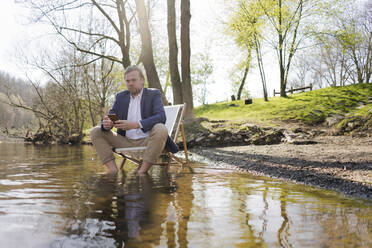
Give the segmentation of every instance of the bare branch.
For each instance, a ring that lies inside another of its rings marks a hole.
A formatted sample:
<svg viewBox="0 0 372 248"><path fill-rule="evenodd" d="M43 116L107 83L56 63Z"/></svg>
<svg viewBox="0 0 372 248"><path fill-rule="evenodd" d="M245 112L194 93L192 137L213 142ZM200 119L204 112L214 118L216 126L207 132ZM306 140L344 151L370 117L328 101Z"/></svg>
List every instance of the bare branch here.
<svg viewBox="0 0 372 248"><path fill-rule="evenodd" d="M106 18L111 24L112 26L119 35L120 31L120 30L115 23L107 13L95 0L91 0L94 6L96 6L98 9Z"/></svg>
<svg viewBox="0 0 372 248"><path fill-rule="evenodd" d="M117 58L113 56L106 55L98 53L85 49L84 49L80 47L74 42L68 39L58 28L58 26L54 26L56 30L67 42L75 47L78 51L89 54L96 56L100 58L104 58L118 63L122 63L122 61Z"/></svg>
<svg viewBox="0 0 372 248"><path fill-rule="evenodd" d="M119 45L120 45L119 41L114 38L113 37L98 33L94 33L88 32L85 31L72 28L64 27L60 26L59 28L62 30L66 30L76 32L87 35L92 36L98 36L105 39L114 41L116 43Z"/></svg>

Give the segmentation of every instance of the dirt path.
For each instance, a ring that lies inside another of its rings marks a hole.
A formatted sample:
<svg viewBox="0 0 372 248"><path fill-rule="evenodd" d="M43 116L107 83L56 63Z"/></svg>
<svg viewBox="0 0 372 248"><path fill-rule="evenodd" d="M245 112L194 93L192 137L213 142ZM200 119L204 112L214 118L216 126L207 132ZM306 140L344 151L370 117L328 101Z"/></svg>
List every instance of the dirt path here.
<svg viewBox="0 0 372 248"><path fill-rule="evenodd" d="M360 197L365 199L372 200L372 138L355 138L348 136L319 136L314 139L318 144L304 145L296 145L284 143L277 145L253 146L241 146L218 148L196 148L191 151L217 162L221 166L235 167L257 175L262 175L320 187L334 190L350 196Z"/></svg>

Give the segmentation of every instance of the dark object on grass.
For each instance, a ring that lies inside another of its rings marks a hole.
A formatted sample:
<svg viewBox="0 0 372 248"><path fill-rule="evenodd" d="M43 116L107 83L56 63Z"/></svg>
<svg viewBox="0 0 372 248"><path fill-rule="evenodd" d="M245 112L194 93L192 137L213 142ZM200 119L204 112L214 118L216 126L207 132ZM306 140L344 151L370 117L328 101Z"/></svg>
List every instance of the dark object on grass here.
<svg viewBox="0 0 372 248"><path fill-rule="evenodd" d="M252 104L253 100L252 102L252 99L245 99L245 105Z"/></svg>
<svg viewBox="0 0 372 248"><path fill-rule="evenodd" d="M231 95L231 101L235 101L236 100L235 95Z"/></svg>
<svg viewBox="0 0 372 248"><path fill-rule="evenodd" d="M240 105L235 104L231 104L228 106L233 107L238 107Z"/></svg>

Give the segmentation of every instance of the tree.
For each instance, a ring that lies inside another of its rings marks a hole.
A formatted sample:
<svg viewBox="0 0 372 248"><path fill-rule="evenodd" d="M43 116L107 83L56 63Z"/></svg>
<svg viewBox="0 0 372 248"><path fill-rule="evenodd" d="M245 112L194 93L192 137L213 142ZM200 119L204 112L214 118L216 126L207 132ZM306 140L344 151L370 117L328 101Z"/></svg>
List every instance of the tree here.
<svg viewBox="0 0 372 248"><path fill-rule="evenodd" d="M196 96L200 102L204 105L208 102L206 102L208 91L208 87L206 87L212 83L209 79L211 75L213 72L213 66L210 62L210 57L208 52L205 54L198 54L198 56L195 56L196 60L193 64L192 68L193 84L195 87L196 91L193 92L197 92Z"/></svg>
<svg viewBox="0 0 372 248"><path fill-rule="evenodd" d="M118 83L111 75L114 63L103 59L89 63L85 63L87 58L70 46L64 48L59 51L59 56L48 56L40 57L38 61L34 61L32 65L42 71L46 76L49 81L44 85L30 79L28 83L30 84L35 93L35 97L30 101L25 101L19 97L14 97L8 93L8 102L11 106L29 111L35 115L39 123L39 128L36 132L36 137L42 136L42 142L51 142L55 141L64 143L68 142L73 136L74 142L80 142L83 136L83 129L97 124L107 110L107 106L111 104L113 92L117 90ZM84 66L75 66L78 64L84 64Z"/></svg>
<svg viewBox="0 0 372 248"><path fill-rule="evenodd" d="M160 90L162 94L162 99L164 104L167 104L167 101L162 89L157 71L155 66L153 53L152 46L152 40L148 20L148 18L145 5L143 0L136 0L136 7L138 15L139 23L139 28L142 44L141 55L139 61L141 61L145 67L146 73L148 79L149 87L156 88Z"/></svg>
<svg viewBox="0 0 372 248"><path fill-rule="evenodd" d="M252 49L248 49L248 52L244 51L243 50L241 54L243 58L236 64L232 66L232 70L230 71L229 78L232 83L232 91L234 95L236 92L236 98L237 100L241 100L243 98L247 98L249 97L249 93L245 88L249 70L253 67L253 63L251 62L252 56Z"/></svg>
<svg viewBox="0 0 372 248"><path fill-rule="evenodd" d="M82 68L83 72L83 77L84 81L82 86L84 90L85 102L87 106L92 125L94 126L98 124L101 119L105 116L108 110L107 109L111 102L113 94L118 91L118 86L120 81L122 77L120 76L118 80L113 76L118 73L122 74L122 71L117 68L112 61L108 61L104 59L100 60L85 66ZM112 71L119 71L115 73Z"/></svg>
<svg viewBox="0 0 372 248"><path fill-rule="evenodd" d="M360 8L353 3L348 4L344 4L344 10L330 18L329 24L326 31L322 33L317 37L320 42L317 53L321 59L321 65L314 71L331 86L342 85L350 83L367 83L371 81L372 69L372 28L371 30L372 23L369 18L367 9Z"/></svg>
<svg viewBox="0 0 372 248"><path fill-rule="evenodd" d="M316 72L321 76L321 78L327 82L328 86L345 86L350 77L347 72L350 70L350 63L348 63L345 53L339 48L335 42L332 46L330 42L328 46L320 47L316 53L319 57L315 60L314 58L313 62L317 61L321 63L321 65ZM318 67L314 67L315 70Z"/></svg>
<svg viewBox="0 0 372 248"><path fill-rule="evenodd" d="M257 61L260 73L262 83L264 99L266 101L268 101L268 95L267 91L266 78L264 68L260 42L256 34L254 37L254 46L256 50L256 53Z"/></svg>
<svg viewBox="0 0 372 248"><path fill-rule="evenodd" d="M176 17L175 0L167 0L167 11L168 15L167 22L168 37L169 53L169 65L170 77L172 85L173 93L173 103L178 104L183 103L182 86L180 75L178 67L178 47L177 43L176 24Z"/></svg>
<svg viewBox="0 0 372 248"><path fill-rule="evenodd" d="M281 97L286 97L286 92L287 84L293 61L298 50L313 46L312 38L320 32L320 28L327 25L327 23L320 23L325 17L334 15L340 8L342 1L326 0L279 0L275 1L271 0L241 0L239 2L241 9L237 14L245 17L237 20L241 23L245 23L248 28L244 29L243 27L237 28L237 32L244 34L250 34L245 38L246 44L257 43L256 48L261 46L262 40L264 45L268 45L273 48L277 55L279 69L280 93ZM258 64L259 68L263 69L262 59ZM256 33L258 39L254 39ZM243 15L244 11L249 14ZM241 36L240 40L245 40ZM264 85L265 80L262 77ZM260 52L256 53L260 56Z"/></svg>
<svg viewBox="0 0 372 248"><path fill-rule="evenodd" d="M342 18L339 22L340 29L336 31L336 36L338 40L339 44L341 44L349 59L352 64L352 70L348 70L349 74L355 83L367 83L371 82L372 70L372 21L369 20L367 11L357 11L351 12L351 11L346 14L351 15L349 18Z"/></svg>
<svg viewBox="0 0 372 248"><path fill-rule="evenodd" d="M313 71L313 64L318 64L314 61L318 60L318 55L312 56L306 53L302 53L297 55L295 60L294 61L294 68L293 72L294 76L289 79L288 85L293 88L301 88L306 86L307 82L309 82L311 75ZM314 81L313 84L314 86Z"/></svg>
<svg viewBox="0 0 372 248"><path fill-rule="evenodd" d="M244 61L233 67L229 75L229 78L232 83L232 91L234 95L235 91L237 93L236 98L238 100L251 97L249 92L245 87L247 79L249 69L251 68L251 64L249 67L245 61Z"/></svg>
<svg viewBox="0 0 372 248"><path fill-rule="evenodd" d="M170 76L173 92L173 100L174 104L186 103L187 106L185 116L186 119L190 119L194 118L193 95L191 80L191 70L190 61L191 57L190 40L190 21L191 17L190 10L190 0L181 0L181 15L180 19L181 27L180 33L181 53L181 76L178 66L178 51L177 36L176 32L177 28L176 10L175 5L175 0L167 0L167 27L168 35L169 57L169 68Z"/></svg>
<svg viewBox="0 0 372 248"><path fill-rule="evenodd" d="M292 60L302 40L300 36L300 25L304 18L304 5L310 1L306 0L289 0L267 1L261 0L259 2L269 22L272 26L277 36L277 39L271 41L271 42L277 53L280 75L280 96L286 97L286 89L289 72Z"/></svg>
<svg viewBox="0 0 372 248"><path fill-rule="evenodd" d="M247 62L245 65L244 73L241 81L239 87L237 94L237 100L241 100L241 96L244 88L247 76L250 66L251 65Z"/></svg>
<svg viewBox="0 0 372 248"><path fill-rule="evenodd" d="M32 9L35 13L34 22L46 22L50 24L60 36L82 53L92 55L92 61L103 58L116 62L121 63L124 68L128 67L131 63L130 55L131 37L131 23L135 16L135 12L128 16L127 9L130 8L127 1L119 0L112 1L112 4L105 1L89 0L76 1L78 0L68 1L64 0L58 1L31 1L21 0L19 2ZM97 48L103 42L108 43L113 49L111 54L106 54L99 52ZM85 46L85 41L89 40L90 46Z"/></svg>
<svg viewBox="0 0 372 248"><path fill-rule="evenodd" d="M9 104L9 98L15 100L20 99L24 103L30 104L34 96L32 89L30 89L29 85L22 79L18 79L12 76L7 73L0 71L0 129L4 132L9 134L10 130L14 133L19 133L15 135L17 136L24 135L28 130L32 130L35 123L35 117L28 111L21 109L16 108L10 105Z"/></svg>
<svg viewBox="0 0 372 248"><path fill-rule="evenodd" d="M182 90L183 100L187 105L186 111L185 118L189 119L194 118L194 114L193 97L191 81L190 57L191 56L190 39L190 21L191 17L190 8L190 0L181 0L181 57L182 79Z"/></svg>
<svg viewBox="0 0 372 248"><path fill-rule="evenodd" d="M252 52L253 48L256 54L257 62L259 68L263 90L263 93L265 101L268 101L268 96L267 92L266 79L264 68L263 59L261 49L261 44L263 27L265 24L265 20L263 20L264 13L258 1L247 1L243 0L239 2L238 11L233 15L232 19L229 24L229 33L234 37L237 44L244 49L248 51L245 70L242 82L238 92L237 98L240 99L240 95L242 90L244 86L245 80L248 73L251 62Z"/></svg>

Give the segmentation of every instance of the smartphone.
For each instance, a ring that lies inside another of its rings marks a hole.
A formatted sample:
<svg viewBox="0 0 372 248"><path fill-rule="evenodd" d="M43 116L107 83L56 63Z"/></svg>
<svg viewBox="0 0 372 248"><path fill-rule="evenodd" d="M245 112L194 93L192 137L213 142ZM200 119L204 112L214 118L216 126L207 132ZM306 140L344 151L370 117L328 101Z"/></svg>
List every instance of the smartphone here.
<svg viewBox="0 0 372 248"><path fill-rule="evenodd" d="M119 120L118 116L115 114L108 114L108 116L113 123L114 123Z"/></svg>

